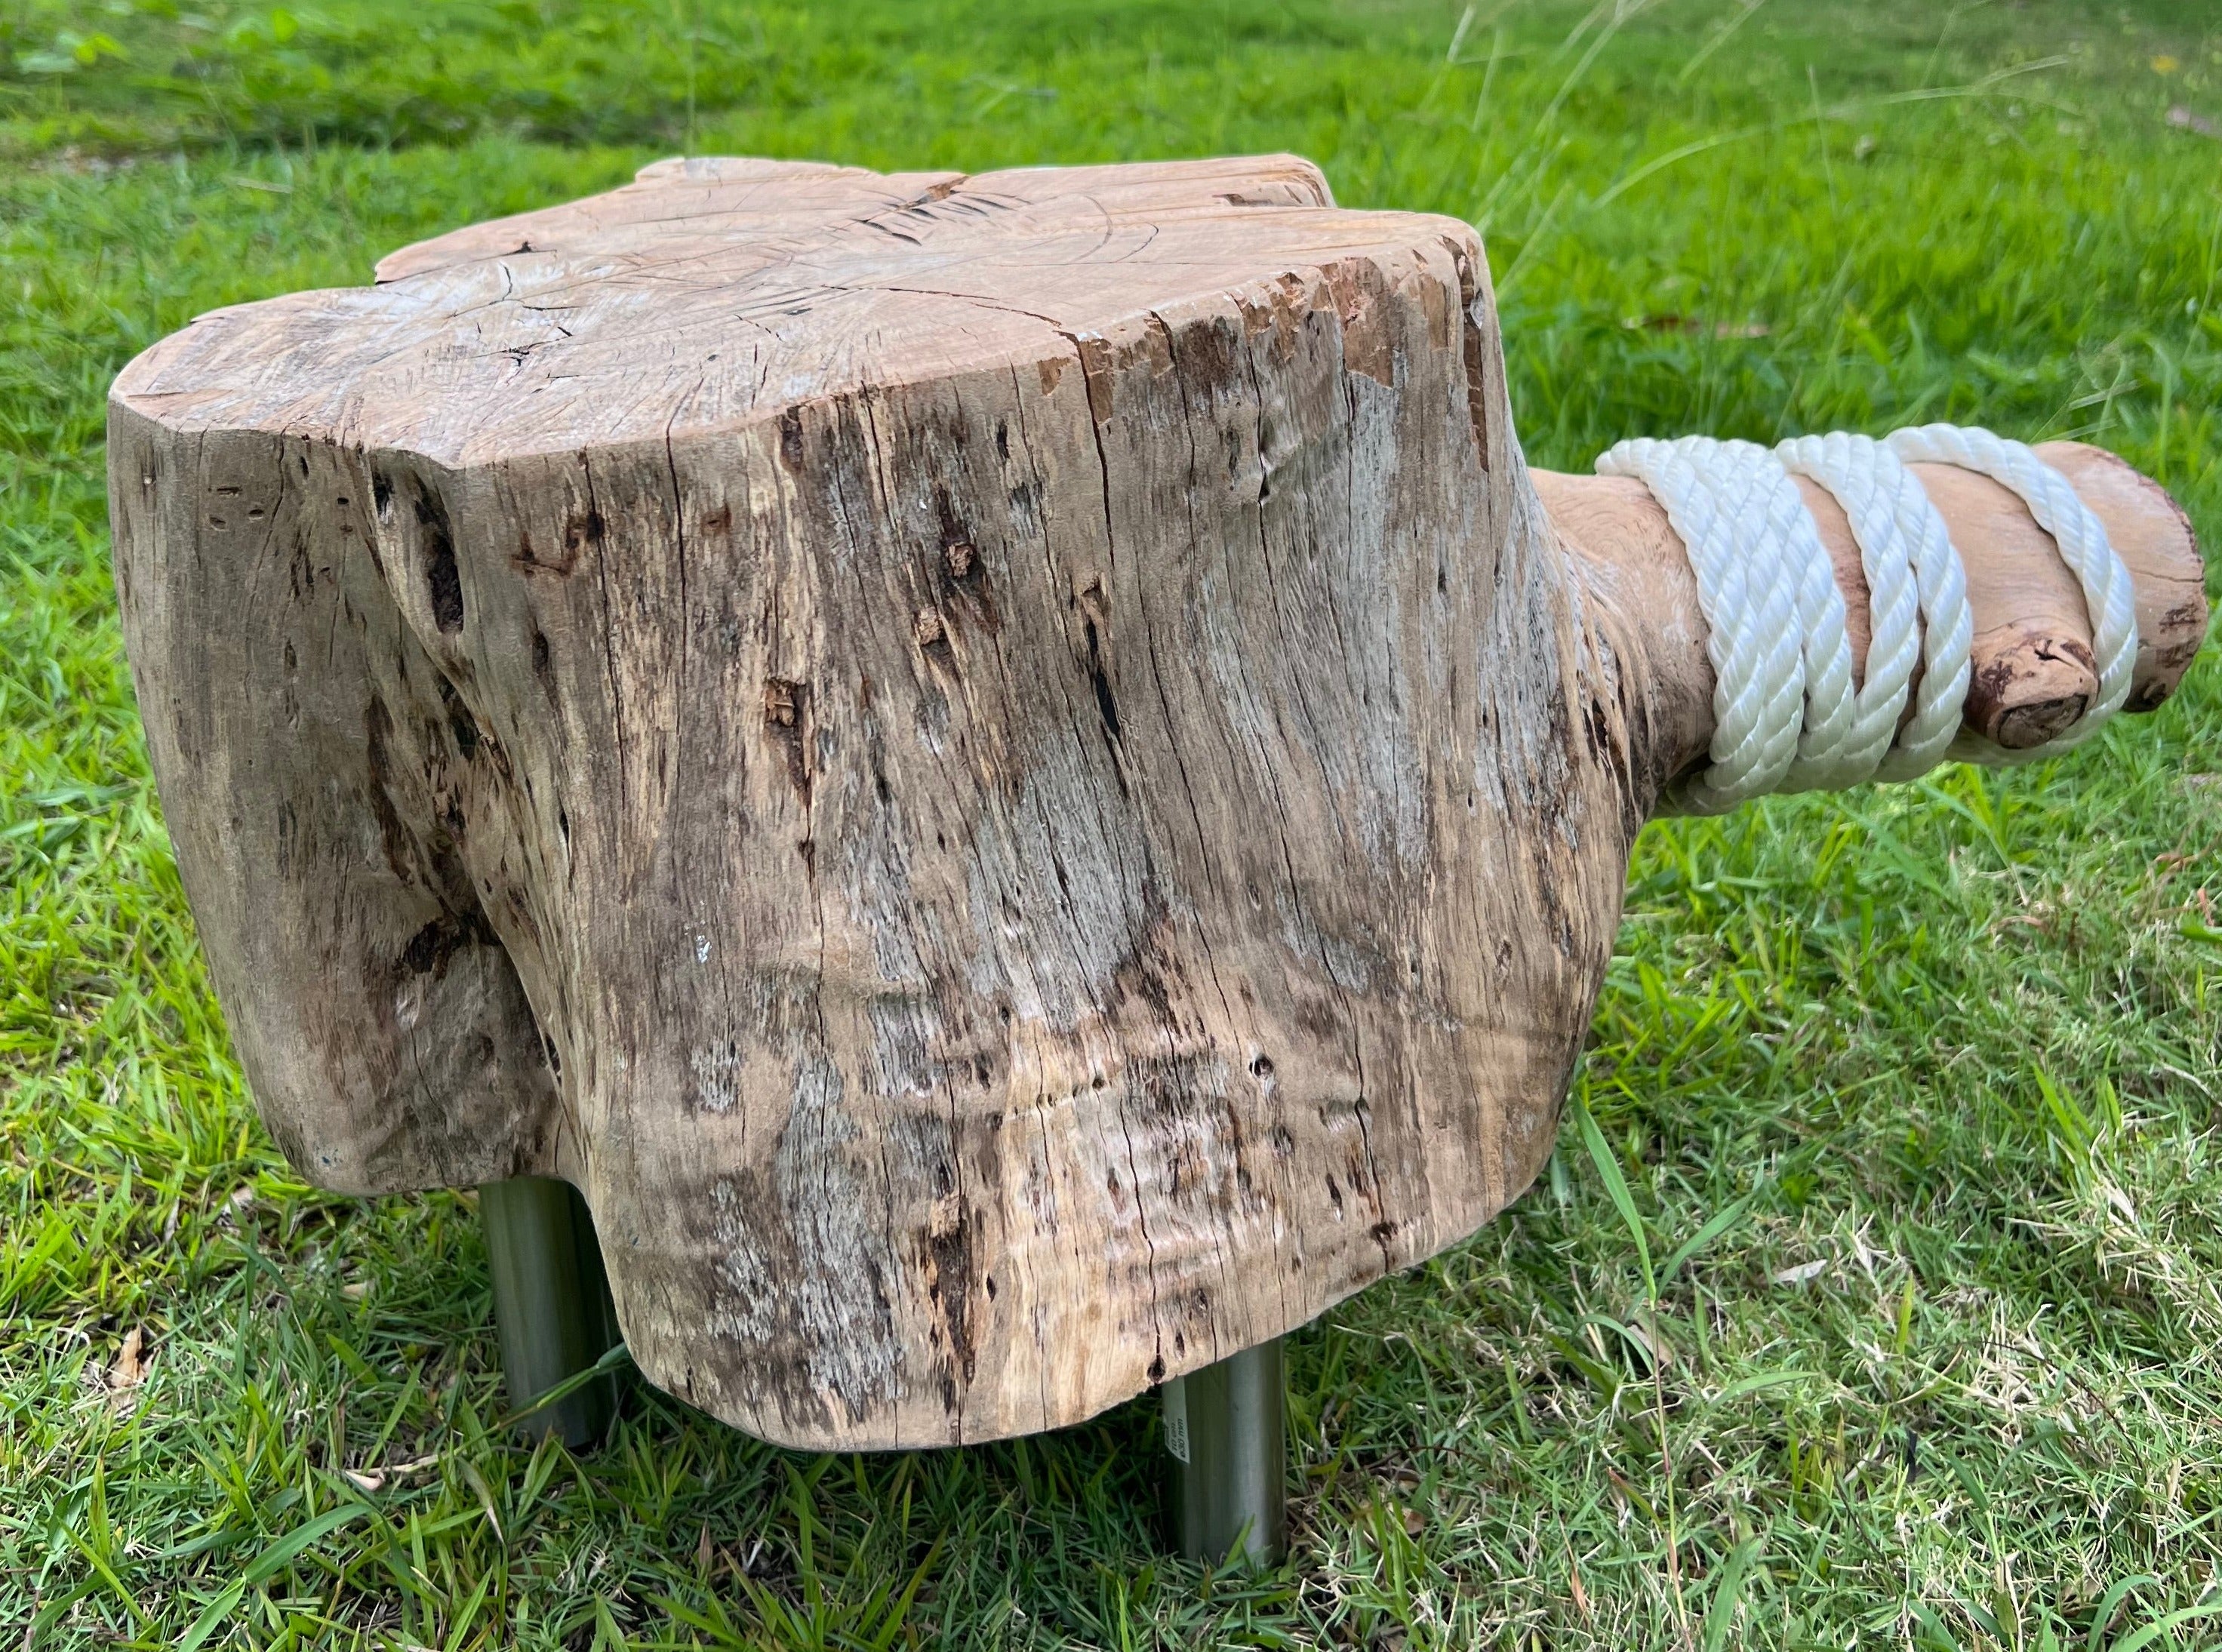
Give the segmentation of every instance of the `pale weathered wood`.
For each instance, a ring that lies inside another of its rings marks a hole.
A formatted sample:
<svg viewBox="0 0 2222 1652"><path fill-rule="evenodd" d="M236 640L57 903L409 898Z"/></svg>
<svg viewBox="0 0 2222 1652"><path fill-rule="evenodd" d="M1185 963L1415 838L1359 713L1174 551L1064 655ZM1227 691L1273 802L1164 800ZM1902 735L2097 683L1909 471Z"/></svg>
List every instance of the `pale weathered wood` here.
<svg viewBox="0 0 2222 1652"><path fill-rule="evenodd" d="M1284 157L960 177L738 160L662 162L614 194L447 236L385 260L376 288L297 295L208 316L131 364L112 395L110 465L118 587L154 766L210 967L261 1112L289 1159L324 1185L367 1191L562 1174L593 1206L626 1339L650 1379L760 1435L800 1447L932 1445L1054 1427L1300 1324L1345 1295L1468 1234L1525 1187L1543 1160L1614 937L1629 846L1663 782L1710 734L1702 626L1658 543L1560 545L1513 439L1486 268L1470 229L1443 218L1336 210L1309 164Z"/></svg>

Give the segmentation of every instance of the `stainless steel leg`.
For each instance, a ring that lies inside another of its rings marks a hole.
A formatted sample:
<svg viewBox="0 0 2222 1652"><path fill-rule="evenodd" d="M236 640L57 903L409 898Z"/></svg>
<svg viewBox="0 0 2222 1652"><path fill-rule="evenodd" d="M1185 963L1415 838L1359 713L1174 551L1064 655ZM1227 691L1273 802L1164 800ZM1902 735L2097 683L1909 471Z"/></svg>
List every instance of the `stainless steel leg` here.
<svg viewBox="0 0 2222 1652"><path fill-rule="evenodd" d="M1172 1468L1172 1506L1179 1548L1189 1559L1217 1563L1240 1549L1251 1561L1271 1564L1284 1557L1286 1538L1286 1461L1283 1343L1275 1339L1171 1382L1164 1387L1165 1435Z"/></svg>
<svg viewBox="0 0 2222 1652"><path fill-rule="evenodd" d="M513 1410L590 1368L620 1340L607 1279L588 1208L575 1189L564 1181L540 1178L521 1178L481 1185L478 1198L488 1251L505 1381ZM524 1416L520 1426L536 1439L554 1432L568 1445L579 1448L599 1442L614 1416L618 1397L618 1375L612 1372Z"/></svg>

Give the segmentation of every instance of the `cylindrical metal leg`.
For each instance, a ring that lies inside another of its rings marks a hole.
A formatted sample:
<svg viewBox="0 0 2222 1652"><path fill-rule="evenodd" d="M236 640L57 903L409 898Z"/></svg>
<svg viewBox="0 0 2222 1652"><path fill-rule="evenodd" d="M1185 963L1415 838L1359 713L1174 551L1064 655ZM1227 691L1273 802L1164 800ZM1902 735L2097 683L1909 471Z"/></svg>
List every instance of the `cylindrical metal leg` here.
<svg viewBox="0 0 2222 1652"><path fill-rule="evenodd" d="M1179 1548L1189 1559L1218 1563L1240 1548L1246 1557L1268 1565L1280 1561L1285 1550L1286 1461L1283 1343L1276 1338L1167 1384L1164 1389L1165 1436L1172 1467L1171 1503Z"/></svg>
<svg viewBox="0 0 2222 1652"><path fill-rule="evenodd" d="M565 1181L540 1178L521 1178L481 1185L478 1198L488 1251L505 1374L512 1410L523 1410L535 1398L590 1368L622 1339L589 1209L577 1190ZM536 1439L554 1432L567 1445L578 1448L598 1442L614 1416L618 1394L618 1377L612 1372L524 1415L520 1425Z"/></svg>

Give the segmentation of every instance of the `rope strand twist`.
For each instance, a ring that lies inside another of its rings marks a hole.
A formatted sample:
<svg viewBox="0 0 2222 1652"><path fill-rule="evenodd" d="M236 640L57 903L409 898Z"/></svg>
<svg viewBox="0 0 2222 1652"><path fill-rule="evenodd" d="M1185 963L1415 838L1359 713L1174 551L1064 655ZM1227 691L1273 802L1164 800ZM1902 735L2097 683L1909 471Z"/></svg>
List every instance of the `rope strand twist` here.
<svg viewBox="0 0 2222 1652"><path fill-rule="evenodd" d="M1676 785L1663 801L1671 812L1717 814L1766 792L1841 788L1874 779L1908 780L1953 758L2001 765L2059 755L2087 740L2127 699L2137 645L2132 583L2100 523L2063 477L2024 445L1979 429L1931 424L1876 439L1842 432L1791 438L1774 448L1703 437L1622 441L1596 460L1598 474L1636 477L1654 494L1687 550L1709 631L1706 650L1715 670L1715 731L1707 768ZM2052 742L2012 752L1962 728L1973 630L1964 568L1942 517L1907 465L1919 462L1950 463L1988 475L2022 498L2081 582L2092 618L2100 692L2077 722ZM1817 529L1792 477L1803 475L1827 491L1846 512L1869 589L1870 637L1863 681L1855 688L1845 606Z"/></svg>

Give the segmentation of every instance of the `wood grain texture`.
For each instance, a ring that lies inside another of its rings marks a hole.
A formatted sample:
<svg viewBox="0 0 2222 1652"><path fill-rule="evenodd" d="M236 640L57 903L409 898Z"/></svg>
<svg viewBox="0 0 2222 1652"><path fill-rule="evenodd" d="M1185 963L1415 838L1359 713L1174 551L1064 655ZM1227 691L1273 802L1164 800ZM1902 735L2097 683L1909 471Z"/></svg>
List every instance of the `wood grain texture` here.
<svg viewBox="0 0 2222 1652"><path fill-rule="evenodd" d="M368 1192L560 1173L593 1205L627 1341L651 1380L759 1435L799 1448L930 1446L1055 1428L1277 1333L1469 1234L1526 1186L1543 1161L1615 934L1629 846L1687 731L1653 606L1561 552L1514 441L1485 264L1470 229L1446 219L1335 210L1308 162L1276 158L958 176L736 160L662 162L611 195L446 236L386 259L376 287L301 294L206 316L129 366L110 399L117 585L154 767L211 970L260 1109L288 1159L323 1185Z"/></svg>

